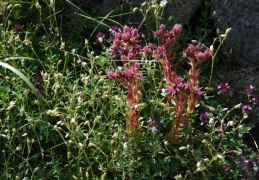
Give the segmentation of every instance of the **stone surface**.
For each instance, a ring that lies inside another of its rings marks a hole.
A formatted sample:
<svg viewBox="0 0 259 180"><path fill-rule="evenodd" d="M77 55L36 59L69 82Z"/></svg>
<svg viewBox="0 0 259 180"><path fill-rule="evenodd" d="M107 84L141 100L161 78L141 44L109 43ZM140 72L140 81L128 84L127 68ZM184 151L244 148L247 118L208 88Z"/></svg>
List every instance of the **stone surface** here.
<svg viewBox="0 0 259 180"><path fill-rule="evenodd" d="M259 34L259 0L213 0L211 7L211 13L216 26L221 32L225 32L225 30L231 26L232 30L228 37L227 41L223 48L227 53L231 51L234 53L231 57L231 62L236 62L240 65L244 67L251 66L259 66L259 38L258 40Z"/></svg>
<svg viewBox="0 0 259 180"><path fill-rule="evenodd" d="M122 6L124 9L122 11L127 12L131 11L134 7L138 7L139 8L143 2L146 2L146 0L94 0L96 1L90 0L81 0L82 4L84 7L85 11L91 11L97 13L99 14L97 15L105 15L115 9L119 10ZM176 17L176 19L181 19L181 23L186 23L192 16L201 4L202 0L167 0L168 2L166 7L164 11L164 16L162 17L166 20L167 20L172 16ZM133 18L141 22L141 17L139 12L139 16ZM157 0L157 4L160 4L161 0Z"/></svg>
<svg viewBox="0 0 259 180"><path fill-rule="evenodd" d="M177 21L177 18L180 22L181 23L187 23L199 7L202 1L203 0L167 0L168 2L163 14L164 16L162 17L166 20L170 19L170 17L174 17ZM140 7L143 2L145 2L145 0L131 0L134 6L139 7ZM157 0L157 4L160 4L161 1ZM178 21L177 23L179 23Z"/></svg>

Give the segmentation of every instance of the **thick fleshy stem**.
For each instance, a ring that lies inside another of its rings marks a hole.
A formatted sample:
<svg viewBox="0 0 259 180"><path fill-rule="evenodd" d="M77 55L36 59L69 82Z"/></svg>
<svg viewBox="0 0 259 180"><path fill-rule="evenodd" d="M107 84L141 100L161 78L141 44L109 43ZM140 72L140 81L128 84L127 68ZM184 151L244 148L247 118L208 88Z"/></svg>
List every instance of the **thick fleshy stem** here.
<svg viewBox="0 0 259 180"><path fill-rule="evenodd" d="M159 39L161 44L156 48L155 59L156 57L157 61L161 63L163 67L164 71L164 77L166 80L166 85L168 85L171 80L175 77L176 73L176 72L171 61L173 60L175 56L174 49L174 45L178 36L179 36L182 30L182 26L180 24L176 24L170 31L166 30L166 26L162 24L159 29L159 30L154 33L155 36Z"/></svg>
<svg viewBox="0 0 259 180"><path fill-rule="evenodd" d="M125 65L124 66L124 70L122 71L117 70L113 72L109 71L107 73L108 77L112 79L116 79L117 81L121 82L124 88L128 90L127 103L127 111L126 128L130 135L135 133L137 125L137 120L139 113L137 107L138 101L139 99L138 94L140 81L144 79L140 71L140 65L133 60L137 60L140 58L142 49L138 42L138 36L139 38L138 30L128 26L124 26L122 31L119 27L113 27L109 30L111 34L111 39L114 41L110 49L112 57L119 57Z"/></svg>
<svg viewBox="0 0 259 180"><path fill-rule="evenodd" d="M174 98L176 105L175 109L174 110L175 114L175 118L173 122L172 121L172 126L170 132L166 135L166 139L170 141L173 144L180 144L180 139L183 135L182 131L185 126L187 121L186 120L186 114L184 111L186 108L186 102L188 98L187 99L186 92L185 94L182 90L181 92L179 92L176 98Z"/></svg>
<svg viewBox="0 0 259 180"><path fill-rule="evenodd" d="M194 111L195 107L195 103L197 99L197 95L196 93L199 92L199 78L198 80L199 72L199 68L198 66L211 56L211 52L207 49L206 48L204 52L201 51L202 46L199 44L195 45L197 46L191 45L189 45L185 50L184 49L183 56L188 58L189 62L187 63L191 66L189 72L189 77L190 77L189 81L192 87L190 96L188 100L187 116ZM198 93L198 99L200 94Z"/></svg>
<svg viewBox="0 0 259 180"><path fill-rule="evenodd" d="M115 70L117 71L108 71L107 74L110 79L114 79L120 82L124 88L128 90L127 103L127 111L126 128L131 135L135 133L137 125L137 120L139 113L137 107L136 109L138 102L139 98L138 91L140 91L139 85L141 80L144 80L145 77L141 75L140 69L140 65L136 62L133 62L125 64L124 69L123 71Z"/></svg>
<svg viewBox="0 0 259 180"><path fill-rule="evenodd" d="M138 102L138 83L140 82L134 82L134 84L131 84L128 88L128 93L127 102L128 100L127 109L127 116L126 127L127 131L131 134L135 133L137 124L137 120L139 113L137 109L136 110L136 106ZM135 80L138 81L140 80Z"/></svg>
<svg viewBox="0 0 259 180"><path fill-rule="evenodd" d="M200 97L203 92L200 92L198 74L199 76L199 70L198 66L206 59L211 55L210 51L206 50L203 52L201 52L201 47L199 44L195 46L189 45L184 51L184 57L187 57L189 61L188 64L191 66L189 72L189 78L190 76L189 83L183 84L183 80L179 81L171 82L171 85L177 84L177 92L169 86L167 89L170 94L170 91L176 104L175 111L175 118L172 124L172 127L170 131L167 135L167 139L174 144L180 144L182 140L180 140L183 135L182 131L185 126L191 118L190 115L195 109L195 102L200 99Z"/></svg>
<svg viewBox="0 0 259 180"><path fill-rule="evenodd" d="M166 59L158 59L158 63L159 61L162 65L164 70L164 76L166 80L166 87L169 84L170 80L174 78L176 75L176 71L173 66L174 65L170 63L170 62L172 58L169 56L172 56L168 53L166 53L165 58Z"/></svg>

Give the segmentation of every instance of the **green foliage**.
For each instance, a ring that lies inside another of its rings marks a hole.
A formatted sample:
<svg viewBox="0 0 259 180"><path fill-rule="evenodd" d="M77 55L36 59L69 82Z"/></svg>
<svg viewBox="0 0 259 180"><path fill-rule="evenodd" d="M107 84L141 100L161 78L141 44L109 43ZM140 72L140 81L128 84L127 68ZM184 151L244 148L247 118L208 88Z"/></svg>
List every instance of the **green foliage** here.
<svg viewBox="0 0 259 180"><path fill-rule="evenodd" d="M227 108L215 91L206 91L205 99L197 103L195 112L190 115L192 121L184 130L186 134L185 141L179 146L169 144L165 139L165 135L169 130L174 117L174 104L164 103L168 95L164 90L163 70L159 63L152 59L143 59L139 61L142 67L143 74L146 78L142 85L142 90L138 107L139 113L137 133L130 137L126 131L125 119L127 115L125 110L127 94L118 82L107 79L106 70L113 69L123 65L111 57L107 47L101 47L95 43L94 35L99 29L107 29L106 21L117 23L107 14L107 18L95 18L84 12L71 1L31 1L21 0L0 2L1 30L0 43L0 107L0 179L173 179L213 179L214 177L243 179L243 168L235 161L239 158L254 158L257 154L249 149L242 141L242 136L250 129L243 123L247 117L242 115L240 107L233 104ZM153 133L149 123L150 116L164 121L160 126L157 133ZM176 48L178 59L182 60L180 50L188 44L184 40L179 42ZM149 24L148 28L155 30L160 22L158 16L154 24ZM208 119L201 121L198 116L205 111L209 113ZM201 82L204 87L208 85L209 74ZM152 39L141 37L142 44L149 43ZM187 73L187 69L183 66L179 73L183 75ZM185 29L183 36L192 34ZM228 94L228 99L232 99L232 94ZM89 33L86 28L93 27ZM182 63L176 63L179 68Z"/></svg>

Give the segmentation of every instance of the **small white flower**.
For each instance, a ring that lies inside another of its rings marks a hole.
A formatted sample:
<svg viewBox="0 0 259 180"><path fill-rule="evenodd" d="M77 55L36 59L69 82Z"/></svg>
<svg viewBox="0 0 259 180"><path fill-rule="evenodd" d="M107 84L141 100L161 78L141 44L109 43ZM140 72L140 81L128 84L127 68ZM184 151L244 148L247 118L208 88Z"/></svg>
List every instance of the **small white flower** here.
<svg viewBox="0 0 259 180"><path fill-rule="evenodd" d="M165 8L168 2L167 0L161 0L160 5L159 6L163 8Z"/></svg>
<svg viewBox="0 0 259 180"><path fill-rule="evenodd" d="M83 148L83 144L82 143L78 143L79 148Z"/></svg>

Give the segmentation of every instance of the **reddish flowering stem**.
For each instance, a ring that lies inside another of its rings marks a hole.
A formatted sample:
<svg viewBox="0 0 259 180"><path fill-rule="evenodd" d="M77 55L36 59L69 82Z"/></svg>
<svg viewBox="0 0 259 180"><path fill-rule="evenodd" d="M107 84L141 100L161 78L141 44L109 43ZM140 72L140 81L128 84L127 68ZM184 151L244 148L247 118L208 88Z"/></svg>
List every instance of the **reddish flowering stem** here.
<svg viewBox="0 0 259 180"><path fill-rule="evenodd" d="M139 113L135 106L136 106L138 102L137 99L138 86L138 82L134 82L134 84L131 84L128 89L129 90L127 100L128 101L127 108L127 115L128 115L126 123L126 128L132 135L135 132L137 124L137 120ZM140 80L135 80L138 81Z"/></svg>
<svg viewBox="0 0 259 180"><path fill-rule="evenodd" d="M185 92L181 91L180 91L174 99L176 104L176 106L174 110L175 112L175 118L173 122L172 121L172 126L169 133L167 134L166 138L173 144L179 144L180 142L180 140L179 140L183 135L182 131L184 127L186 124L186 117L185 113L187 97Z"/></svg>
<svg viewBox="0 0 259 180"><path fill-rule="evenodd" d="M137 63L128 63L124 68L124 73L126 76L127 77L123 79L123 86L128 90L127 103L127 113L126 128L131 135L135 133L137 125L137 120L139 113L136 107L136 106L138 103L138 94L140 81L143 80L144 77L141 76L139 64ZM134 76L132 76L133 74L134 72Z"/></svg>
<svg viewBox="0 0 259 180"><path fill-rule="evenodd" d="M189 63L187 63L191 65L191 67L189 71L189 77L190 77L189 81L192 85L193 90L194 89L198 88L199 84L198 76L199 74L199 69L196 68L195 58L191 57L189 57ZM192 113L194 111L195 107L195 100L196 102L195 96L193 91L189 96L188 101L187 113L186 111L187 118L189 117L189 113Z"/></svg>
<svg viewBox="0 0 259 180"><path fill-rule="evenodd" d="M140 58L142 50L140 45L138 45L138 36L139 38L138 30L128 26L124 26L122 31L119 27L113 27L110 29L111 37L113 43L110 49L112 57L119 57L125 65L124 66L124 71L106 72L111 79L115 79L122 83L123 87L128 90L127 103L127 111L126 128L131 135L135 133L137 125L137 120L139 113L136 107L138 103L138 94L140 81L144 79L140 71L140 65L136 62L132 60L137 60Z"/></svg>
<svg viewBox="0 0 259 180"><path fill-rule="evenodd" d="M169 53L166 54L165 70L166 76L165 75L167 82L166 80L166 85L168 85L170 80L171 80L175 77L176 73L175 69L173 68L173 64L171 64L171 58Z"/></svg>
<svg viewBox="0 0 259 180"><path fill-rule="evenodd" d="M174 144L178 144L181 142L180 139L183 135L182 131L185 126L191 118L190 119L190 114L194 111L195 107L195 103L199 98L200 100L200 96L202 93L199 87L199 78L198 80L199 72L199 68L197 68L204 60L210 56L210 51L206 50L203 53L199 50L201 50L201 46L199 44L195 46L189 44L188 48L184 50L184 57L187 57L189 61L188 64L191 66L189 72L189 76L190 78L188 83L184 85L181 83L176 86L177 88L174 92L170 86L166 89L168 90L172 90L170 91L173 92L173 100L174 100L176 104L175 111L175 118L172 124L172 127L169 133L168 135L167 133L167 138L170 142ZM169 83L169 85L176 84L176 79L174 83Z"/></svg>
<svg viewBox="0 0 259 180"><path fill-rule="evenodd" d="M164 77L166 80L166 86L168 85L171 80L175 77L176 73L175 69L173 68L173 64L170 63L170 54L166 54L166 55L165 59L158 59L158 63L159 62L161 63L164 70Z"/></svg>
<svg viewBox="0 0 259 180"><path fill-rule="evenodd" d="M199 69L196 68L196 65L195 58L191 57L189 59L189 63L188 63L191 67L189 71L189 75L191 84L195 87L197 87L199 84L198 76L199 74Z"/></svg>

